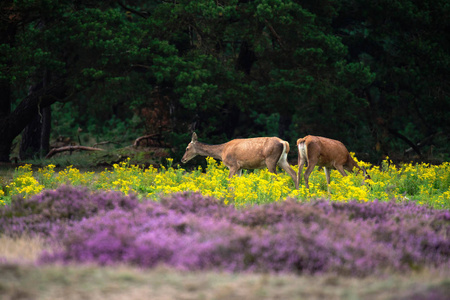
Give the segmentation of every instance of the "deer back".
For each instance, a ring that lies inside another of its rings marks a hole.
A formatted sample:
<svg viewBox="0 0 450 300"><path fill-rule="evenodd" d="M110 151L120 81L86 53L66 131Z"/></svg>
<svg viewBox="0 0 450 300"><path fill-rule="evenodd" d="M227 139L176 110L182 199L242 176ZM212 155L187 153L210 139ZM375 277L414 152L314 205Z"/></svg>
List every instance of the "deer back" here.
<svg viewBox="0 0 450 300"><path fill-rule="evenodd" d="M297 145L304 143L305 151L308 161L311 160L317 161L317 165L324 167L332 167L335 165L345 165L350 162L348 161L349 153L347 149L344 144L339 141L323 137L315 136L311 136L309 135L305 137L297 140Z"/></svg>
<svg viewBox="0 0 450 300"><path fill-rule="evenodd" d="M227 165L232 164L230 165L238 164L240 168L246 168L250 169L257 168L261 168L265 167L265 162L267 158L272 157L278 161L284 149L283 140L275 137L259 137L261 138L237 139L233 140L226 143L222 152L223 162Z"/></svg>

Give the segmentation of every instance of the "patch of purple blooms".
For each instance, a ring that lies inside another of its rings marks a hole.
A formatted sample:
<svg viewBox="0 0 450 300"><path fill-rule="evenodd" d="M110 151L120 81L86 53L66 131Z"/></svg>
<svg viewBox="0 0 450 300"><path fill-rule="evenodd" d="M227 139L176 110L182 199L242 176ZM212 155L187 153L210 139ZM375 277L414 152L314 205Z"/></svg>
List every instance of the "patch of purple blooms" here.
<svg viewBox="0 0 450 300"><path fill-rule="evenodd" d="M67 185L68 186L62 186L55 190L46 190L39 194L27 199L20 197L16 197L9 206L5 206L0 209L0 231L12 236L18 236L24 233L33 234L48 235L52 228L61 224L70 224L95 215L102 211L118 208L125 210L130 210L134 209L138 206L139 202L135 195L127 196L119 192L92 192L84 187L75 187Z"/></svg>
<svg viewBox="0 0 450 300"><path fill-rule="evenodd" d="M182 193L163 198L160 202L146 201L139 203L134 196L125 196L119 193L92 192L81 188L64 187L54 191L49 191L28 200L19 200L14 206L0 210L0 217L8 216L11 224L28 224L16 228L4 225L5 221L0 221L0 233L17 234L18 229L35 231L45 228L43 232L58 244L56 252L43 254L41 262L69 262L96 263L104 265L123 263L144 267L151 267L162 264L185 270L209 270L308 273L335 272L344 275L366 275L391 270L403 271L419 269L423 267L450 267L450 211L432 209L410 203L379 202L365 203L336 203L325 201L302 203L292 200L276 203L239 209L225 205L221 201L195 193ZM44 225L52 223L56 226Z"/></svg>

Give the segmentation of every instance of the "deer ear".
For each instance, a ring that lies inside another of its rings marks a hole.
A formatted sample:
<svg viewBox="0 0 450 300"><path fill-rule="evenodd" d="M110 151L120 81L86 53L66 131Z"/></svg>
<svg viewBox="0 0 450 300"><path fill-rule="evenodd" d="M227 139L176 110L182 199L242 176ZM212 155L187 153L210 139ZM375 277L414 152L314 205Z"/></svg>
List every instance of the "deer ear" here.
<svg viewBox="0 0 450 300"><path fill-rule="evenodd" d="M198 138L197 139L197 134L194 132L193 132L192 136L192 140L193 144L195 142L197 142Z"/></svg>

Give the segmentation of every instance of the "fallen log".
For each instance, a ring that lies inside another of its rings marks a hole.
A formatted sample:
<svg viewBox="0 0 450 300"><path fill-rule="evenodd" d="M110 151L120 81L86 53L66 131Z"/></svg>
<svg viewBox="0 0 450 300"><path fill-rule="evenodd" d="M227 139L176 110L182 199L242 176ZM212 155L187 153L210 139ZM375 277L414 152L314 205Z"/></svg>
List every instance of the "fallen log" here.
<svg viewBox="0 0 450 300"><path fill-rule="evenodd" d="M53 156L58 153L68 151L72 152L73 151L79 150L90 151L104 151L104 149L92 147L82 146L65 146L63 147L55 148L50 151L46 156L45 158L49 158Z"/></svg>

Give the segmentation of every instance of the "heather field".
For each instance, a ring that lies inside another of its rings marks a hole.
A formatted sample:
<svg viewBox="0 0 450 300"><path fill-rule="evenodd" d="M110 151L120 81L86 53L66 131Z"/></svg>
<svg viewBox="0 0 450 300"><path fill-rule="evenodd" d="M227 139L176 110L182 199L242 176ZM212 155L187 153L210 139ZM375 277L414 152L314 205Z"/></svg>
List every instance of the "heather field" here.
<svg viewBox="0 0 450 300"><path fill-rule="evenodd" d="M19 167L10 178L2 181L0 217L0 292L5 298L64 299L138 299L151 295L156 299L286 299L447 299L450 289L450 259L449 164L431 166L427 164L394 166L386 160L381 167L366 165L373 179L363 186L361 177L354 175L343 178L333 173L329 194L322 172L315 171L310 178L311 191L293 189L293 184L286 174L273 175L264 170L246 173L239 177L227 180L227 170L213 159L209 159L206 170L189 171L169 165L160 169L139 167L123 162L101 172L82 172L72 166L58 171L51 165L36 170L30 165Z"/></svg>

